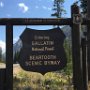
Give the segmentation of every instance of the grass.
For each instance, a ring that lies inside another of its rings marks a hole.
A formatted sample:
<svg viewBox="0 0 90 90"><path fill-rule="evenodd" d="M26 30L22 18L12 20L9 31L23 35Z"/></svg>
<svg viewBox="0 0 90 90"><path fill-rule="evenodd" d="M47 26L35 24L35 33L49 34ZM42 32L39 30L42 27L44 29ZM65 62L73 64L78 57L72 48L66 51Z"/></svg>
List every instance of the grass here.
<svg viewBox="0 0 90 90"><path fill-rule="evenodd" d="M13 79L13 90L73 90L72 80L72 76L68 75L64 74L66 73L51 72L45 74L44 76L39 73L31 72L27 72L23 70L19 67L18 67L14 68L13 76L14 74ZM65 89L66 88L68 89Z"/></svg>
<svg viewBox="0 0 90 90"><path fill-rule="evenodd" d="M0 70L2 68L6 68L6 64L4 62L0 62Z"/></svg>

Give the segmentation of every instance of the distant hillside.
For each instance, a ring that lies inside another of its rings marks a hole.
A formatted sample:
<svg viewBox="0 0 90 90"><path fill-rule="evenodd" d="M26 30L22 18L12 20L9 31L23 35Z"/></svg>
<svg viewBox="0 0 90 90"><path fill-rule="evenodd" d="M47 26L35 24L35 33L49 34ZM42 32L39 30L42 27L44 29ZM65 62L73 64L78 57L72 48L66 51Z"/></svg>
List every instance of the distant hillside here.
<svg viewBox="0 0 90 90"><path fill-rule="evenodd" d="M70 38L71 36L71 27L67 25L61 28L64 33L66 36L66 38Z"/></svg>
<svg viewBox="0 0 90 90"><path fill-rule="evenodd" d="M20 50L22 46L22 41L20 39L14 44L13 45L13 57L15 53L15 52L20 51Z"/></svg>

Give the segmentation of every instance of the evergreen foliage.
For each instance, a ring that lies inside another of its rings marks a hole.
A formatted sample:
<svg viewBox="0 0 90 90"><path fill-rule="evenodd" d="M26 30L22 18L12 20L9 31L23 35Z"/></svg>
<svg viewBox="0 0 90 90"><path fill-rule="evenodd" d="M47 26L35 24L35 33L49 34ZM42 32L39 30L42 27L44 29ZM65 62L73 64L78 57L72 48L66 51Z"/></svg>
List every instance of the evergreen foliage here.
<svg viewBox="0 0 90 90"><path fill-rule="evenodd" d="M2 48L0 46L0 62L2 58Z"/></svg>
<svg viewBox="0 0 90 90"><path fill-rule="evenodd" d="M60 18L63 16L61 15L65 13L65 11L63 5L64 4L64 0L54 0L54 2L53 9L51 9L55 12L52 14L50 15L52 16L56 16L54 17Z"/></svg>
<svg viewBox="0 0 90 90"><path fill-rule="evenodd" d="M64 71L67 75L71 75L72 73L72 56L71 43L69 39L66 39L64 43L64 46L67 58L67 67L65 67Z"/></svg>
<svg viewBox="0 0 90 90"><path fill-rule="evenodd" d="M19 53L21 52L18 51L16 52L15 53L13 63L17 63L19 58Z"/></svg>
<svg viewBox="0 0 90 90"><path fill-rule="evenodd" d="M80 0L81 4L80 7L81 5L82 13L85 14L87 13L87 0Z"/></svg>

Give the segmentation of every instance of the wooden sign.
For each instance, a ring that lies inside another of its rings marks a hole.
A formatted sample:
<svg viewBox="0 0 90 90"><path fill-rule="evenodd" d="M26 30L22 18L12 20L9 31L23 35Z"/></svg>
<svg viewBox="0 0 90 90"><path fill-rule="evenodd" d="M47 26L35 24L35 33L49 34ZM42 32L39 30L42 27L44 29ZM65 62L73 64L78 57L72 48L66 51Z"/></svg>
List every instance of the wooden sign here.
<svg viewBox="0 0 90 90"><path fill-rule="evenodd" d="M21 66L24 70L38 72L44 74L47 72L52 71L54 71L62 69L66 66L66 62L67 62L65 53L63 45L65 37L64 33L59 29L61 28L56 28L48 30L35 30L27 28L26 28L22 34L21 34L20 38L22 41L23 45L20 52L20 57L19 62Z"/></svg>

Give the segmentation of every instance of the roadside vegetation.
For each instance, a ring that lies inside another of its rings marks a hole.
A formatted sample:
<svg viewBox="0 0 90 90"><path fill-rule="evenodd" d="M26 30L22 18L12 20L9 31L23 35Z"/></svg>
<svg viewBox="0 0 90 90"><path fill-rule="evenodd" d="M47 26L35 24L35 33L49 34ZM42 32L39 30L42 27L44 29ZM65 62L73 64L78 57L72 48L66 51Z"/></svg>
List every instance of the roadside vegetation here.
<svg viewBox="0 0 90 90"><path fill-rule="evenodd" d="M13 81L13 90L73 90L72 77L72 75L66 75L65 73L53 72L46 73L44 76L38 73L31 72L27 72L22 70L19 71L21 72L18 72L15 76L14 74Z"/></svg>

